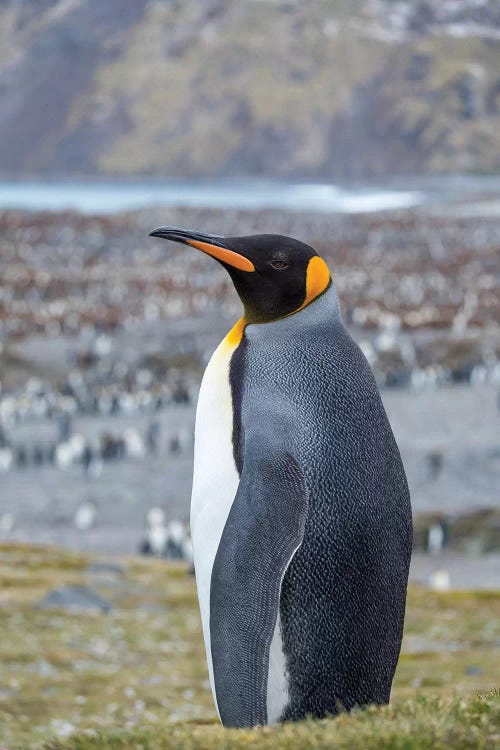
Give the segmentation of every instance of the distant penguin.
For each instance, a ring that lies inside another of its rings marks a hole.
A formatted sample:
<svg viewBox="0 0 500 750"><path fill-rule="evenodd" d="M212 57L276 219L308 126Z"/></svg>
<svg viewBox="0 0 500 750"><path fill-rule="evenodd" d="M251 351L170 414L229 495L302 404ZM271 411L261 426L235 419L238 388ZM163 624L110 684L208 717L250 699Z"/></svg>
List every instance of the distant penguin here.
<svg viewBox="0 0 500 750"><path fill-rule="evenodd" d="M4 540L8 538L15 526L15 516L11 513L5 513L0 516L0 539Z"/></svg>
<svg viewBox="0 0 500 750"><path fill-rule="evenodd" d="M164 556L168 539L168 533L165 521L165 513L161 508L153 507L148 512L146 518L147 527L145 537L140 546L139 550L141 554L146 555Z"/></svg>
<svg viewBox="0 0 500 750"><path fill-rule="evenodd" d="M177 560L182 560L184 555L184 545L186 534L183 524L177 520L171 520L167 527L167 537L165 555L168 559Z"/></svg>
<svg viewBox="0 0 500 750"><path fill-rule="evenodd" d="M245 313L218 347L206 368L200 391L195 428L195 455L191 515L195 571L212 689L220 718L225 726L246 727L335 713L358 706L387 703L401 644L412 537L409 491L401 458L368 363L342 324L337 295L327 265L311 247L294 239L277 235L223 237L163 226L150 234L192 246L217 259L230 274Z"/></svg>
<svg viewBox="0 0 500 750"><path fill-rule="evenodd" d="M445 569L439 569L431 572L428 577L427 581L429 588L430 588L436 591L448 591L450 588L451 579L449 571Z"/></svg>
<svg viewBox="0 0 500 750"><path fill-rule="evenodd" d="M427 551L433 555L438 555L443 549L446 546L448 534L448 524L445 519L440 519L433 523L429 528L427 534Z"/></svg>
<svg viewBox="0 0 500 750"><path fill-rule="evenodd" d="M78 506L73 517L73 522L76 528L81 531L87 531L92 528L95 524L97 513L97 506L93 500L86 500Z"/></svg>
<svg viewBox="0 0 500 750"><path fill-rule="evenodd" d="M157 455L158 451L159 444L161 431L161 426L159 421L155 419L149 425L147 430L146 439L147 446L149 453L153 455Z"/></svg>
<svg viewBox="0 0 500 750"><path fill-rule="evenodd" d="M0 472L6 472L10 470L12 466L14 458L12 449L8 445L0 446Z"/></svg>

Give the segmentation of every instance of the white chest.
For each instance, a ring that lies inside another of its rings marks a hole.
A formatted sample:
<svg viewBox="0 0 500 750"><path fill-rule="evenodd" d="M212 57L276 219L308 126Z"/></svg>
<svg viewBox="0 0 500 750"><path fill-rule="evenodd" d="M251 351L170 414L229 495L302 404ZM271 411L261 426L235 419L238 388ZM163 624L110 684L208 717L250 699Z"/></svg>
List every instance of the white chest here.
<svg viewBox="0 0 500 750"><path fill-rule="evenodd" d="M197 587L212 691L216 702L210 643L210 586L212 570L219 544L239 483L239 476L234 462L232 441L233 419L232 401L229 380L229 365L234 349L224 340L213 355L203 377L198 403L196 418L193 483L191 507L191 527Z"/></svg>

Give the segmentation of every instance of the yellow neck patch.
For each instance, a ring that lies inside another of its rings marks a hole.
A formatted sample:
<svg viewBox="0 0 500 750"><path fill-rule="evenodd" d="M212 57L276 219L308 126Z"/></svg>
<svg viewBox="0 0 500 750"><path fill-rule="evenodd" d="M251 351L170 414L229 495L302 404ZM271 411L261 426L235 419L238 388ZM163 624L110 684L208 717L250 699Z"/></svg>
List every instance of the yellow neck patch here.
<svg viewBox="0 0 500 750"><path fill-rule="evenodd" d="M239 345L243 336L244 330L246 325L246 321L242 318L240 318L226 336L224 340L230 347L235 348Z"/></svg>

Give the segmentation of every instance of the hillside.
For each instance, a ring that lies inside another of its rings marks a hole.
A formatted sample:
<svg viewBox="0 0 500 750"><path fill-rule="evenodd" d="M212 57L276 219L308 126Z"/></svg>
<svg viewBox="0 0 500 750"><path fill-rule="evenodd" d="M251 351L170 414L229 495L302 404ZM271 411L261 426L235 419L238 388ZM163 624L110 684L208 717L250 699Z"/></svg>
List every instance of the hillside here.
<svg viewBox="0 0 500 750"><path fill-rule="evenodd" d="M0 0L0 176L80 174L178 176L252 175L354 179L423 172L495 172L500 166L500 7L496 0L470 0L460 3L438 0L395 2L388 0L262 0L232 4L229 0L185 1L135 0L131 3L111 0Z"/></svg>

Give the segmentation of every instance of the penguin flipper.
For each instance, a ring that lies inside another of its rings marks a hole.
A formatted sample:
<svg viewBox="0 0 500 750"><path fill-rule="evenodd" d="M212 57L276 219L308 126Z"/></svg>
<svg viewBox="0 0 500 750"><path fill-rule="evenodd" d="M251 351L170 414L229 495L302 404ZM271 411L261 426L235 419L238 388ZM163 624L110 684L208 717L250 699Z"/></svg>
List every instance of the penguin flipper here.
<svg viewBox="0 0 500 750"><path fill-rule="evenodd" d="M253 726L267 723L267 686L270 646L278 616L281 584L288 565L302 542L307 510L307 493L302 469L288 452L267 453L261 448L246 456L239 486L222 535L212 572L210 600L210 619L211 649L217 704L222 723L226 726Z"/></svg>

